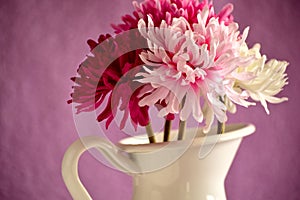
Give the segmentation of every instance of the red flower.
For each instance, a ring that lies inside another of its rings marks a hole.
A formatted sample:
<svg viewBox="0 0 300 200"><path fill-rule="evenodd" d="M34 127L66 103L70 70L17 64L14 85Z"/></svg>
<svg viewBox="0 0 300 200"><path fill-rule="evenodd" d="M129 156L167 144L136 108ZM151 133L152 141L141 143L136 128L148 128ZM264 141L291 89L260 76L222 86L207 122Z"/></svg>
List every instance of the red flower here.
<svg viewBox="0 0 300 200"><path fill-rule="evenodd" d="M134 125L146 126L149 122L148 111L148 106L140 107L138 105L139 98L137 98L137 94L142 87L138 82L134 82L132 81L135 75L131 70L143 64L138 55L142 51L141 47L146 47L145 40L135 33L139 33L137 31L117 35L114 39L109 35L100 35L98 41L88 40L88 43L91 49L93 56L89 56L79 67L77 71L78 75L79 76L71 78L76 84L73 88L72 99L67 102L70 103L77 103L76 107L77 113L93 111L101 105L107 96L108 100L105 109L101 112L97 118L98 121L102 121L106 119L106 129L114 118L117 111L118 105L121 99L120 110L124 111L123 119L120 127L123 128L129 114ZM127 96L133 93L131 97ZM119 87L116 88L117 83Z"/></svg>

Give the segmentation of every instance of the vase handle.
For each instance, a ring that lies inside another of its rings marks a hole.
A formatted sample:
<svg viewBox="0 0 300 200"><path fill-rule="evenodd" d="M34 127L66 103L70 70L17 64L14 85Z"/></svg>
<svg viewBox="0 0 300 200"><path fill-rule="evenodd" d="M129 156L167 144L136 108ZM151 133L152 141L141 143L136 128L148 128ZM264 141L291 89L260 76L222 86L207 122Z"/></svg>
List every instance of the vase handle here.
<svg viewBox="0 0 300 200"><path fill-rule="evenodd" d="M64 182L73 199L76 200L90 200L92 199L83 185L79 178L78 173L78 164L80 156L88 149L95 148L100 151L105 158L115 167L119 170L128 173L135 173L139 171L138 167L127 157L119 152L118 148L113 144L107 140L98 136L87 136L82 138L77 139L73 144L71 144L65 153L62 163L62 174Z"/></svg>

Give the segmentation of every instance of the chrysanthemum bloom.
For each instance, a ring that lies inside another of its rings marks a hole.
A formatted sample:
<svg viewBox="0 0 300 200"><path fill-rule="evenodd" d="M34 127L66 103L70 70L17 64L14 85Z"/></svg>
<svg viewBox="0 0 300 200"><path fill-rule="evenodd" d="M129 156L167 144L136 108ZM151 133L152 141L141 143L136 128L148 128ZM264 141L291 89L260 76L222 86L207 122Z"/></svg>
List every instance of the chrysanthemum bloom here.
<svg viewBox="0 0 300 200"><path fill-rule="evenodd" d="M209 0L198 1L200 0L146 0L140 3L133 1L133 3L135 10L132 15L126 15L122 17L123 23L116 25L112 25L116 33L118 33L132 29L137 28L139 19L143 19L148 24L147 16L150 16L153 22L154 26L158 27L163 20L169 25L172 23L172 19L181 17L185 18L190 25L197 23L198 19L197 18L198 13L203 10L204 7L209 7L208 18L215 17L220 21L222 21L227 25L233 21L233 17L231 14L233 8L232 4L228 4L217 14L215 14L212 4L207 1Z"/></svg>
<svg viewBox="0 0 300 200"><path fill-rule="evenodd" d="M106 120L106 128L111 123L116 113L117 104L112 98L112 91L114 91L117 83L124 74L129 70L140 64L139 54L141 50L134 50L128 54L123 55L115 61L103 72L104 66L111 58L116 56L115 50L119 48L126 48L129 43L134 42L133 40L128 40L118 45L119 41L105 41L109 36L100 35L98 42L89 39L88 43L92 50L102 42L101 48L107 48L100 51L93 51L94 57L89 57L85 62L81 64L78 70L78 76L71 79L76 82L72 98L68 103L74 102L78 104L76 107L78 113L83 112L92 111L98 108L104 101L105 97L108 97L106 108L102 111L98 117L98 121ZM133 3L136 10L134 11L133 16L127 15L123 17L124 24L117 25L113 25L116 33L121 33L138 27L138 22L141 18L147 20L147 15L152 16L157 26L164 19L170 23L172 18L181 16L186 18L191 23L197 22L197 15L198 11L202 10L205 5L210 7L209 16L215 16L212 5L205 0L200 3L198 0L185 1L177 0L146 0L138 5L137 1ZM134 125L138 124L145 126L149 121L147 113L148 108L147 106L140 108L138 105L138 91L135 91L129 102L128 95L120 95L125 91L131 91L129 86L119 84L118 91L120 96L116 97L116 101L120 98L122 99L120 109L125 112L120 126L123 127L129 113ZM233 20L230 14L232 7L230 3L216 16L227 23ZM165 102L160 102L155 104L158 109L162 109L166 104ZM173 119L174 115L170 114L165 117L168 119ZM137 36L139 41L143 42L138 34ZM102 45L104 41L108 45Z"/></svg>
<svg viewBox="0 0 300 200"><path fill-rule="evenodd" d="M77 103L77 112L92 111L96 109L108 99L106 107L98 117L99 121L106 120L106 128L111 123L118 109L125 112L121 123L121 129L129 116L134 126L138 125L145 126L149 124L148 107L154 104L159 110L160 115L170 120L174 118L174 114L180 113L180 119L185 121L191 113L195 119L200 122L205 118L207 126L205 130L209 130L215 115L220 122L226 122L226 110L234 111L236 104L247 106L254 104L245 100L250 96L256 101L260 101L267 111L266 102L276 103L287 99L274 97L287 82L284 73L287 63L273 60L265 64L265 56L255 56L251 50L243 52L248 30L247 28L241 36L238 30L238 25L234 23L231 13L233 6L229 4L223 8L219 14L215 14L211 3L205 0L200 3L198 0L146 0L140 4L134 3L136 11L134 11L133 16L127 15L123 17L124 24L114 26L116 33L123 33L113 38L101 35L97 43L89 39L88 43L92 50L93 55L88 57L80 66L78 70L78 77L71 78L76 84L70 102ZM136 32L128 38L125 31L134 29L139 28L140 33ZM137 77L139 82L146 85L136 85L125 81L133 79ZM137 41L144 51L139 58L142 49L131 47ZM140 72L139 65L145 65L144 71ZM267 82L266 75L273 78ZM187 98L187 103L183 104L183 98Z"/></svg>
<svg viewBox="0 0 300 200"><path fill-rule="evenodd" d="M139 82L151 84L152 89L147 91L143 91L142 95L147 94L140 102L139 106L151 106L155 101L164 101L168 104L165 108L160 110L160 115L164 116L170 113L180 113L180 119L185 122L191 113L196 121L201 122L205 117L207 126L206 131L210 128L214 115L221 122L225 122L227 119L225 111L227 109L222 99L226 95L233 101L244 106L250 105L241 99L244 99L243 94L227 95L231 90L225 87L223 82L225 77L235 76L237 78L243 79L246 74L239 74L233 73L238 67L244 66L251 61L252 56L240 56L240 48L244 44L249 30L246 28L242 35L239 33L237 23L230 23L227 25L222 21L215 17L209 17L210 10L207 5L197 16L198 21L191 26L187 20L182 17L173 19L170 26L164 20L159 27L155 27L149 15L148 24L143 20L139 20L139 29L141 33L148 41L149 50L141 53L141 58L146 65L145 68L146 72L137 74ZM186 104L180 105L184 98L186 98ZM205 105L202 107L201 99L203 99Z"/></svg>
<svg viewBox="0 0 300 200"><path fill-rule="evenodd" d="M285 72L289 62L284 61L280 61L272 59L266 63L266 56L260 54L260 45L256 44L253 48L249 49L246 45L244 45L241 52L241 56L251 55L255 57L254 61L246 67L240 68L237 69L237 73L245 72L253 75L247 80L242 81L237 79L234 84L235 90L243 90L247 92L252 99L261 103L265 110L268 114L270 113L267 106L267 102L272 103L280 103L288 100L288 98L281 98L275 97L282 89L286 85L288 84L287 79L287 75Z"/></svg>
<svg viewBox="0 0 300 200"><path fill-rule="evenodd" d="M149 123L148 106L139 106L138 104L139 100L137 95L142 88L139 88L136 83L132 84L132 80L137 72L134 72L134 68L143 64L139 57L137 55L142 50L135 47L146 47L146 44L143 44L144 40L140 40L134 31L118 35L114 38L109 35L101 35L97 42L91 40L87 41L91 49L91 54L79 67L78 72L78 77L73 77L72 80L77 84L73 86L74 92L71 94L72 98L68 103L77 103L76 107L77 113L93 111L99 107L107 97L107 104L104 110L103 109L96 120L101 121L106 120L106 129L114 118L118 109L124 111L124 115L120 125L121 130L124 126L129 114L134 126L138 125L145 126ZM130 92L134 95L129 96ZM117 84L120 87L116 88ZM119 106L120 101L121 101L121 105Z"/></svg>

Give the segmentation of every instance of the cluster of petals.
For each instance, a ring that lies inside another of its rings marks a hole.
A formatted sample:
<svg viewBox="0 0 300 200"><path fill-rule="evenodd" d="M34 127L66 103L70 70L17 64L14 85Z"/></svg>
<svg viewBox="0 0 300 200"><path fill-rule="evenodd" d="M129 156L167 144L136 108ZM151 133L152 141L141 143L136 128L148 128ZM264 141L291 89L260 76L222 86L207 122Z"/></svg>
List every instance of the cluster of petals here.
<svg viewBox="0 0 300 200"><path fill-rule="evenodd" d="M238 25L235 23L226 24L214 17L209 18L209 8L207 5L197 16L198 21L191 26L187 20L182 17L173 19L170 26L163 20L159 27L155 27L150 16L148 18L148 25L142 18L139 22L139 31L147 40L150 49L141 53L141 58L145 65L145 72L137 73L138 81L145 84L147 83L151 84L152 88L147 90L141 91L144 97L140 102L139 106L151 106L157 101L163 101L167 102L167 106L160 110L160 115L164 116L170 113L179 113L181 120L185 121L192 114L195 120L201 122L205 117L208 130L215 115L220 122L224 122L227 120L226 113L226 106L222 99L226 94L231 92L224 83L225 77L237 76L242 79L245 75L232 73L240 66L245 66L252 60L253 56L240 56L240 48L244 44L249 29L245 29L242 36L238 30ZM232 100L238 103L244 101L237 101L236 98L244 98L241 93L233 95L227 95L229 98L234 97ZM185 97L187 103L182 103ZM201 98L204 100L202 108Z"/></svg>
<svg viewBox="0 0 300 200"><path fill-rule="evenodd" d="M106 120L106 129L116 116L118 111L122 111L124 113L121 121L120 128L123 128L129 116L133 125L136 127L138 125L145 126L149 123L148 106L139 106L138 103L140 99L138 99L137 95L142 88L139 85L133 84L131 80L134 79L135 75L138 71L137 67L143 64L139 57L137 55L143 50L135 48L141 46L146 46L146 44L141 44L145 40L140 40L136 34L136 32L129 32L117 35L116 37L112 37L109 35L100 35L98 41L88 40L88 43L91 49L91 53L79 66L76 77L70 78L76 83L73 87L72 99L67 102L70 103L75 103L76 107L77 113L94 111L106 102L105 108L100 113L97 118L98 122ZM127 95L131 93L131 96Z"/></svg>
<svg viewBox="0 0 300 200"><path fill-rule="evenodd" d="M159 116L170 120L174 119L174 114L179 114L180 120L185 121L191 116L198 122L205 120L206 125L204 129L207 133L216 117L219 122L227 121L226 111L236 112L236 104L246 107L256 104L248 99L260 102L269 114L267 103L280 103L288 99L275 97L287 83L287 76L285 72L288 62L273 60L266 62L266 56L260 54L260 48L258 44L249 49L245 41L248 34L248 27L241 33L231 14L233 8L232 4L226 4L219 13L215 13L212 3L206 0L145 0L141 3L133 2L135 10L131 15L122 16L123 24L112 25L117 34L114 38L109 35L100 35L98 41L89 40L88 43L91 49L91 55L79 66L76 77L71 78L75 83L70 103L76 103L77 113L94 111L106 104L98 116L98 121L106 120L107 128L120 110L124 113L121 121L120 128L124 127L128 117L134 126L140 125L145 126L149 124L148 108L155 105L159 112Z"/></svg>
<svg viewBox="0 0 300 200"><path fill-rule="evenodd" d="M213 4L207 0L200 1L198 0L145 0L140 3L133 1L133 5L135 9L132 15L126 15L122 17L123 23L116 25L112 25L116 33L118 33L132 29L137 28L139 20L142 19L147 22L147 16L150 16L153 22L156 27L160 26L161 21L165 21L167 24L171 24L173 19L181 17L185 18L189 22L190 26L198 21L197 17L198 13L204 9L205 6L209 8L208 18L215 17L221 22L222 21L227 25L233 21L233 17L231 13L233 9L233 4L228 4L222 8L220 12L216 14L214 10Z"/></svg>
<svg viewBox="0 0 300 200"><path fill-rule="evenodd" d="M170 24L172 19L178 17L183 17L191 24L197 21L197 13L202 10L205 6L209 6L209 17L218 16L218 19L226 24L230 23L233 19L231 14L232 8L231 4L226 5L219 14L215 14L211 3L206 0L200 2L199 0L146 0L140 3L133 2L135 10L132 15L126 15L122 17L123 23L118 25L112 25L118 35L114 38L109 35L100 35L98 41L88 40L92 55L88 57L79 67L77 71L77 77L70 78L76 83L73 88L72 99L67 102L76 104L77 113L94 111L106 102L105 107L98 116L97 120L100 121L106 120L106 126L107 128L116 115L118 105L117 99L121 100L120 110L125 112L121 124L121 129L129 116L135 126L138 125L144 126L149 123L148 106L139 106L138 103L142 95L137 95L139 91L135 91L131 98L126 98L128 93L132 88L127 84L118 84L119 97L115 95L115 100L112 98L113 92L117 90L117 85L121 78L130 70L142 64L139 55L142 50L135 50L121 56L111 64L106 62L112 58L117 56L118 49L123 48L127 48L128 44L137 41L141 43L147 41L139 35L135 35L138 39L124 37L122 34L127 31L138 28L138 23L140 19L147 20L149 14L152 18L157 26L163 20ZM166 102L162 101L155 105L159 110L166 106ZM174 115L171 114L166 116L167 119L173 119ZM122 96L122 91L128 92Z"/></svg>
<svg viewBox="0 0 300 200"><path fill-rule="evenodd" d="M283 102L289 99L285 97L280 98L275 96L280 92L281 92L284 86L288 84L287 78L286 69L289 63L285 61L279 61L275 59L272 59L268 61L265 55L262 56L260 53L260 44L255 44L250 50L245 44L241 50L241 55L250 55L255 57L254 61L246 67L240 68L237 69L237 73L247 73L252 75L254 77L244 81L236 79L235 82L235 90L241 89L247 92L250 97L255 101L259 101L264 108L267 114L271 113L270 112L267 106L267 102L275 104Z"/></svg>

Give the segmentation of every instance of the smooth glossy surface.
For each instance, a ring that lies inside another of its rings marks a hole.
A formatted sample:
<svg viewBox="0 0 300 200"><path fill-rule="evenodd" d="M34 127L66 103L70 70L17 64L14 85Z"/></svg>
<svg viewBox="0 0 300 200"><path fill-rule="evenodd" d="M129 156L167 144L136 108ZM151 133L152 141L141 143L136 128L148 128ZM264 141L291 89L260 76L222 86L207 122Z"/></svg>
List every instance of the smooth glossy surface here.
<svg viewBox="0 0 300 200"><path fill-rule="evenodd" d="M253 133L256 128L252 125L247 125L237 124L228 126L228 132L223 135L214 135L205 137L200 130L197 131L196 138L185 143L185 141L161 143L148 145L138 138L138 141L141 141L141 145L137 144L137 139L136 137L121 141L118 146L123 148L123 151L118 150L117 147L101 138L94 138L92 137L82 138L83 142L78 146L78 141L69 148L65 155L63 166L63 177L68 188L74 199L90 199L78 177L77 168L78 159L85 148L82 144L85 144L87 149L95 147L115 166L119 169L132 175L134 180L133 200L164 200L168 199L177 200L226 200L226 196L224 186L224 181L241 141L243 137ZM199 152L202 146L211 145L211 141L216 142L206 156L199 157ZM207 139L215 136L219 140L207 140ZM68 168L74 169L70 173ZM76 158L75 162L70 158ZM193 131L191 129L186 132ZM78 188L81 188L81 193Z"/></svg>

